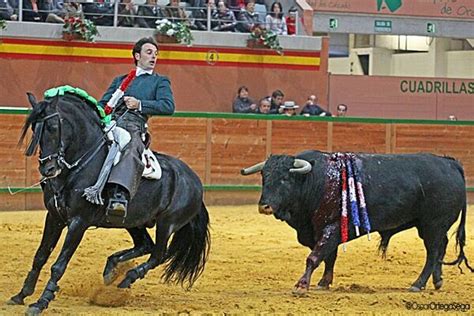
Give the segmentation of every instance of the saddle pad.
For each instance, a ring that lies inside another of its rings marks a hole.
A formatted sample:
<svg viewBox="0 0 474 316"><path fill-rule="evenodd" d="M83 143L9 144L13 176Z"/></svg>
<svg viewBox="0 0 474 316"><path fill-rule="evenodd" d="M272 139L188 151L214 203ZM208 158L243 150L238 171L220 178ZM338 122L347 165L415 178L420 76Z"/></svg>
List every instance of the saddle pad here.
<svg viewBox="0 0 474 316"><path fill-rule="evenodd" d="M149 179L155 179L157 180L161 178L162 174L162 170L160 166L158 161L153 153L150 149L145 149L142 155L142 161L144 164L145 168L143 172L142 177Z"/></svg>

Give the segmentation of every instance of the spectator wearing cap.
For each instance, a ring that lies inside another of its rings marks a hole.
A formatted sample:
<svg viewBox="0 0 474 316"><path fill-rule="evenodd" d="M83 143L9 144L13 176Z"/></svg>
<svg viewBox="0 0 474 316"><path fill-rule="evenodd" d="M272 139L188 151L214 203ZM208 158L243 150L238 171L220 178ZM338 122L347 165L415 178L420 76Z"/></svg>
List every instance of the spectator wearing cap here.
<svg viewBox="0 0 474 316"><path fill-rule="evenodd" d="M236 113L255 113L257 109L257 105L253 102L253 100L249 98L249 92L247 87L246 86L242 86L240 87L239 87L237 95L233 102L233 112Z"/></svg>
<svg viewBox="0 0 474 316"><path fill-rule="evenodd" d="M281 113L284 115L291 116L295 116L296 114L296 110L300 107L293 101L285 101L283 105L279 106L282 111Z"/></svg>
<svg viewBox="0 0 474 316"><path fill-rule="evenodd" d="M321 106L317 104L318 98L314 95L310 95L307 100L300 114L302 115L309 116L331 116L333 115L329 112L324 110Z"/></svg>
<svg viewBox="0 0 474 316"><path fill-rule="evenodd" d="M337 109L337 116L340 117L345 117L347 112L348 107L346 106L348 105L344 104L340 103L342 104L338 104Z"/></svg>

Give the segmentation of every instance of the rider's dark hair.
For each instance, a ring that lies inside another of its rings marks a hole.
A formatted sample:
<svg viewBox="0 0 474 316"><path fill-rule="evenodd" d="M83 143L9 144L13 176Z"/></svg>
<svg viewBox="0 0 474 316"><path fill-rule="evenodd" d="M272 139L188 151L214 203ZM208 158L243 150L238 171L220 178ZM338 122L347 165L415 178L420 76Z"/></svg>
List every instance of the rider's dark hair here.
<svg viewBox="0 0 474 316"><path fill-rule="evenodd" d="M150 44L154 45L157 49L158 51L158 45L155 40L151 37L144 37L146 38L142 38L136 42L134 46L132 51L132 55L134 60L135 65L137 65L137 61L135 57L135 53L141 53L142 46L146 44Z"/></svg>

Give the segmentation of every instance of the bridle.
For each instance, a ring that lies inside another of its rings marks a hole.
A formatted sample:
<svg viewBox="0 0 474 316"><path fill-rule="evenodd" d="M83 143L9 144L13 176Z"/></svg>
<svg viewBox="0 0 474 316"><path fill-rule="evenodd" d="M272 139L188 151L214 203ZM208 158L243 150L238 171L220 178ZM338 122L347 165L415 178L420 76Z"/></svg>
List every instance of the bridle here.
<svg viewBox="0 0 474 316"><path fill-rule="evenodd" d="M72 163L68 163L65 157L65 145L62 139L62 119L58 111L36 121L32 140L26 152L29 157L36 151L36 149L42 137L45 122L54 117L58 117L59 121L58 129L59 139L59 147L57 151L45 157L39 157L38 160L40 164L44 163L51 160L56 160L58 165L61 170L65 167L70 170L74 169L82 162L83 162L78 169L80 170L97 154L100 149L106 142L105 134L92 146L88 150Z"/></svg>

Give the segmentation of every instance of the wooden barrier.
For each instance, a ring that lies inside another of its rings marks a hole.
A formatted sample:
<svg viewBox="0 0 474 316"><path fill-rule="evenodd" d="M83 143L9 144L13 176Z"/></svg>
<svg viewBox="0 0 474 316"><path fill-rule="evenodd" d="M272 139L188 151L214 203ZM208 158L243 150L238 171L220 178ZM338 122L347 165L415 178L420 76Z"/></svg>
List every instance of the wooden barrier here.
<svg viewBox="0 0 474 316"><path fill-rule="evenodd" d="M240 169L264 160L270 154L295 154L303 150L314 149L325 151L344 151L378 153L404 153L427 152L442 155L448 155L460 160L464 165L469 195L474 194L474 140L471 136L474 132L474 122L395 120L348 118L293 117L206 113L178 113L172 117L154 117L150 122L150 130L153 136L153 149L183 159L199 176L205 185L206 191L206 199L209 203L226 204L256 203L259 195L260 176L258 174L245 177L240 175ZM8 193L7 187L24 188L39 181L36 158L26 158L17 143L21 127L25 118L26 110L0 110L0 123L2 127L0 131L0 210L43 209L42 196L37 188L13 196Z"/></svg>

